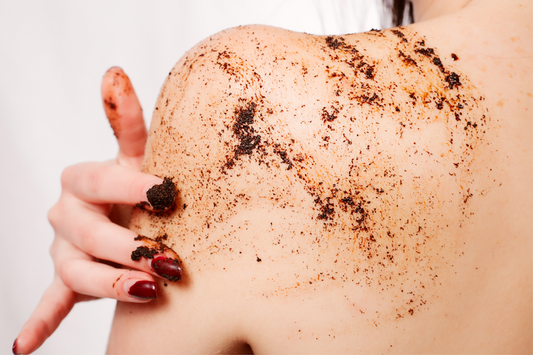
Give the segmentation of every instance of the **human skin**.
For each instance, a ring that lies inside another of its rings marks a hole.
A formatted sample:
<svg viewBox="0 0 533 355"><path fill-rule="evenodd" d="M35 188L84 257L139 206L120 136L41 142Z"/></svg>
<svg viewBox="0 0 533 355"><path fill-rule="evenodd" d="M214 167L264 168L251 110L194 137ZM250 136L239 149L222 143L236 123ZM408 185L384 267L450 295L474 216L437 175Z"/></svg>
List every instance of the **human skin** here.
<svg viewBox="0 0 533 355"><path fill-rule="evenodd" d="M167 235L166 244L179 254L185 274L178 284L159 283L158 299L144 305L118 303L108 350L112 353L202 353L250 351L268 353L531 353L531 41L530 2L474 1L459 11L400 29L331 37L314 36L261 26L250 26L224 31L200 43L176 64L162 89L153 118L143 166L143 172L173 179L179 192L175 209L162 215L135 209L129 228L151 239Z"/></svg>
<svg viewBox="0 0 533 355"><path fill-rule="evenodd" d="M126 282L136 280L152 280L152 275L156 276L149 260L133 261L129 258L131 251L144 242L133 240L136 234L113 223L123 224L110 204L134 204L146 199L146 191L154 184L162 182L160 178L137 172L144 148L142 113L128 79L119 69L113 68L105 75L102 90L104 106L109 108L110 96L116 95L115 110L105 110L118 138L120 150L117 160L104 163L86 163L67 168L62 178L63 192L57 204L50 213L50 220L57 233L51 251L56 267L56 277L19 335L13 351L23 353L32 352L50 335L76 302L97 297L109 297L128 302L147 302L132 298L127 292ZM511 182L502 186L506 195L497 202L499 217L507 217L503 224L483 222L491 232L492 224L508 233L524 227L520 220L530 216L531 207L526 202L531 200L531 181L519 182L520 178L531 179L531 154L523 154L531 151L530 124L523 112L531 109L530 54L530 19L523 17L530 11L515 4L506 3L475 2L469 4L470 14L460 13L442 26L424 26L425 35L431 34L440 51L449 45L451 51L470 54L470 65L466 65L462 54L454 65L466 69L469 77L478 89L482 88L491 109L504 118L502 128L506 134L498 141L508 154L506 170L513 178ZM418 22L436 16L451 14L469 1L449 1L415 0L415 18ZM506 254L505 242L492 249L486 260L504 262L495 274L515 273L519 263L522 271L531 269L531 259L515 252L515 264L492 257ZM505 290L515 280L522 278L519 286L509 289L515 291L507 297L520 304L524 293L531 294L531 274L521 272L501 283L497 279L489 285ZM527 349L531 349L529 331L509 333L514 329L497 333L518 347L525 342ZM122 270L100 263L102 259L147 272ZM461 35L470 41L451 43L443 33L453 36ZM494 298L498 291L487 292L476 300L492 298L500 301L505 297ZM530 240L517 241L526 253L530 248ZM507 303L510 317L520 310L512 303ZM523 314L529 314L531 296L527 295ZM320 213L340 210L326 204ZM491 319L483 324L494 328L493 313L487 312ZM247 341L241 333L236 344L242 344ZM528 319L521 331L532 328ZM518 213L508 210L509 203L513 204ZM531 226L525 225L526 235L531 235ZM282 159L283 155L278 148L277 156ZM483 244L476 252L490 246ZM469 21L457 21L458 16ZM529 337L519 338L524 332ZM501 328L505 328L505 322L500 322ZM331 109L325 117L331 117ZM507 352L514 348L508 345ZM410 60L404 56L404 62Z"/></svg>

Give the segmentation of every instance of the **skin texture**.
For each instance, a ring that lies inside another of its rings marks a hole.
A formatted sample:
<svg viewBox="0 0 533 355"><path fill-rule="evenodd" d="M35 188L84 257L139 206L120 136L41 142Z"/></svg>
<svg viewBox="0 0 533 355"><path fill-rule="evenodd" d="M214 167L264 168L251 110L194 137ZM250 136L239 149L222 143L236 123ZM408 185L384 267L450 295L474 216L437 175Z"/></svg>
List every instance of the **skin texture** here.
<svg viewBox="0 0 533 355"><path fill-rule="evenodd" d="M277 249L274 257L264 262L295 264L293 259L301 259L305 270L293 277L294 267L288 267L272 281L261 281L266 294L284 294L291 289L316 289L318 280L321 287L341 287L348 282L376 292L376 296L405 293L383 311L389 317L402 317L425 305L439 270L454 261L440 257L461 254L455 237L471 212L469 200L486 186L474 188L472 178L474 147L483 147L486 133L493 125L480 103L484 98L463 78L460 87L451 87L446 80L449 71L431 64L435 55L426 55L430 47L418 45L424 40L404 29L395 31L371 32L350 43L342 37L319 37L291 34L291 40L260 54L283 53L282 47L304 51L296 45L300 41L311 47L308 51L319 54L304 59L308 67L284 60L261 69L238 64L243 59L228 53L228 47L244 50L248 43L231 42L221 48L200 47L200 54L215 62L209 69L201 69L203 81L221 75L230 78L220 81L229 97L210 105L235 108L218 114L217 108L203 121L204 112L189 109L199 104L196 89L183 94L190 103L185 107L178 105L174 95L183 79L170 79L159 102L161 111L159 124L155 122L145 165L146 172L161 176L170 172L179 179L180 200L177 211L162 218L136 213L131 226L142 235L171 235L171 243L185 249L179 253L190 263L205 265L213 250L241 258L237 246L244 242L218 230L238 215L259 209L273 215L269 221L262 213L256 213L259 222L276 224L269 236L251 236L245 240L252 250L264 250L266 240ZM301 74L307 90L287 101L274 91L297 92L296 84L289 82L286 88L266 88L261 78L280 71L283 67L285 76L296 77ZM235 93L229 88L240 76L252 88ZM236 30L250 42L257 40L253 28ZM277 43L285 34L274 29L264 29ZM356 48L372 48L378 41L389 46L371 53ZM396 82L399 69L411 78L405 84ZM189 64L189 75L195 75L194 56L182 66ZM243 219L235 229L247 229ZM179 122L169 119L173 113L180 117ZM418 271L408 270L415 261ZM323 62L319 56L329 57L330 61ZM193 152L200 145L206 149Z"/></svg>
<svg viewBox="0 0 533 355"><path fill-rule="evenodd" d="M177 353L249 352L260 353L531 353L531 174L531 87L519 75L530 72L531 47L502 45L496 33L489 39L500 46L491 50L509 55L496 60L485 54L487 43L470 42L465 34L474 19L492 14L471 6L458 15L393 30L333 37L311 36L263 26L238 27L210 37L187 53L169 74L155 109L142 171L175 181L179 193L173 210L157 214L135 209L129 227L147 238L169 237L164 243L179 253L185 275L180 283L159 287L158 299L145 305L118 303L108 352ZM443 29L452 26L456 36L442 36ZM489 79L481 70L497 66Z"/></svg>

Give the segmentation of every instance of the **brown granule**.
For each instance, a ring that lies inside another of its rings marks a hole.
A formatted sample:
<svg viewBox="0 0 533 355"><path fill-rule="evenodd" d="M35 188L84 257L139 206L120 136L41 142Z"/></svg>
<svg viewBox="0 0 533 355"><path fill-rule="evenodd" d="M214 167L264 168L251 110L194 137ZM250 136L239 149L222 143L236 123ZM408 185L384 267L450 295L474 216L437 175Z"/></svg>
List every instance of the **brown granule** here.
<svg viewBox="0 0 533 355"><path fill-rule="evenodd" d="M449 89L453 89L455 87L462 85L459 79L459 75L454 72L451 72L451 74L447 75L445 79L445 80L449 85Z"/></svg>
<svg viewBox="0 0 533 355"><path fill-rule="evenodd" d="M154 247L141 246L137 247L137 249L132 252L131 257L132 261L139 261L143 257L149 259L153 259L154 255L159 254L163 254L168 247L158 241L153 241L152 239L139 235L133 240L138 241L142 241L154 246Z"/></svg>
<svg viewBox="0 0 533 355"><path fill-rule="evenodd" d="M332 36L328 36L327 38L326 36L326 43L330 49L336 50L337 48L345 46L344 38L342 37L340 37L336 38Z"/></svg>
<svg viewBox="0 0 533 355"><path fill-rule="evenodd" d="M161 252L160 251L155 249L150 248L145 246L141 246L131 253L131 259L134 261L138 261L143 257L150 259L153 259L154 255L155 255Z"/></svg>
<svg viewBox="0 0 533 355"><path fill-rule="evenodd" d="M154 211L163 211L169 209L174 203L177 193L176 188L174 184L170 178L165 177L163 183L158 185L154 186L148 190L147 195L148 200L152 207Z"/></svg>

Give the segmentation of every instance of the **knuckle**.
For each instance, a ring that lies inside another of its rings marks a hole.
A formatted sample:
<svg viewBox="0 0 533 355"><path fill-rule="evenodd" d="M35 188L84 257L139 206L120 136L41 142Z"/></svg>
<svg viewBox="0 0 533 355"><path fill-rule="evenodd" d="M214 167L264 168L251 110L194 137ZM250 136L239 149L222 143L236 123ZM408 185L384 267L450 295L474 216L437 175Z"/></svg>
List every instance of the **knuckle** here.
<svg viewBox="0 0 533 355"><path fill-rule="evenodd" d="M87 192L91 194L97 193L99 191L103 181L105 173L105 168L101 169L97 170L99 171L94 171L87 175L85 180Z"/></svg>
<svg viewBox="0 0 533 355"><path fill-rule="evenodd" d="M90 255L94 255L95 243L95 238L94 233L92 229L82 229L79 233L79 247L86 253Z"/></svg>
<svg viewBox="0 0 533 355"><path fill-rule="evenodd" d="M65 168L61 176L61 183L63 190L73 191L75 196L81 193L80 197L87 196L91 196L100 191L107 177L110 173L111 166L97 163L82 163Z"/></svg>
<svg viewBox="0 0 533 355"><path fill-rule="evenodd" d="M68 187L71 180L72 182L72 177L74 176L77 165L71 165L73 166L69 166L64 169L61 175L61 185L63 189L69 188Z"/></svg>
<svg viewBox="0 0 533 355"><path fill-rule="evenodd" d="M59 204L55 204L49 211L47 217L49 222L52 226L55 230L56 229L60 220L61 213L60 210Z"/></svg>
<svg viewBox="0 0 533 355"><path fill-rule="evenodd" d="M58 242L57 237L56 238L52 244L49 249L49 254L51 255L56 273L59 275L61 275L63 269L62 268L65 263L69 261L69 256L60 246L61 243Z"/></svg>
<svg viewBox="0 0 533 355"><path fill-rule="evenodd" d="M79 248L84 251L87 255L95 256L98 249L98 240L99 240L98 236L101 232L100 224L98 223L90 228L81 228L78 230L79 242Z"/></svg>
<svg viewBox="0 0 533 355"><path fill-rule="evenodd" d="M97 169L93 169L80 179L80 186L85 190L88 195L92 196L97 194L101 191L106 180L109 175L112 168L111 166L102 166Z"/></svg>
<svg viewBox="0 0 533 355"><path fill-rule="evenodd" d="M67 288L72 289L74 288L75 282L76 277L72 271L72 267L68 261L56 266L56 270L60 278L64 284Z"/></svg>
<svg viewBox="0 0 533 355"><path fill-rule="evenodd" d="M54 262L56 258L55 257L57 254L57 250L58 248L56 242L54 241L50 247L49 249L49 253L54 260Z"/></svg>

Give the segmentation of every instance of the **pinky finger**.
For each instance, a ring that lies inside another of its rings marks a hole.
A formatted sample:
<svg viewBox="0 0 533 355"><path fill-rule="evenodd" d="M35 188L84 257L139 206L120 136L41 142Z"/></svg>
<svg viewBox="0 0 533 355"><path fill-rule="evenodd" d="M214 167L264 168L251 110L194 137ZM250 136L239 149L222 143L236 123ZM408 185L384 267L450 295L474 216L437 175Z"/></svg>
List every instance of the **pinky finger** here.
<svg viewBox="0 0 533 355"><path fill-rule="evenodd" d="M45 292L41 300L29 319L23 327L13 346L13 353L18 354L28 354L33 352L39 348L44 342L57 328L61 322L68 314L71 310L76 302L76 294L65 286L60 279L56 276L53 282Z"/></svg>
<svg viewBox="0 0 533 355"><path fill-rule="evenodd" d="M68 255L68 258L55 257L56 272L64 285L69 289L78 294L99 298L111 298L120 301L142 303L147 302L157 297L157 286L152 276L144 272L135 270L123 269L118 269L109 265L95 261L75 246L59 237L52 247L51 251L53 255L63 256Z"/></svg>
<svg viewBox="0 0 533 355"><path fill-rule="evenodd" d="M157 286L151 275L141 271L125 269L118 269L108 265L90 260L84 259L72 259L64 261L64 266L58 272L61 278L67 287L79 294L100 298L110 298L125 302L145 303L157 297Z"/></svg>
<svg viewBox="0 0 533 355"><path fill-rule="evenodd" d="M68 288L57 275L52 284L45 292L38 305L22 329L13 346L13 353L20 354L29 354L38 349L53 333L72 309L75 303L101 297L113 298L121 301L142 303L147 302L157 297L157 287L150 275L137 271L116 269L112 267L92 261L79 259L68 261L68 273L61 276L67 281ZM91 276L87 279L83 277L73 277L81 270L88 271Z"/></svg>

